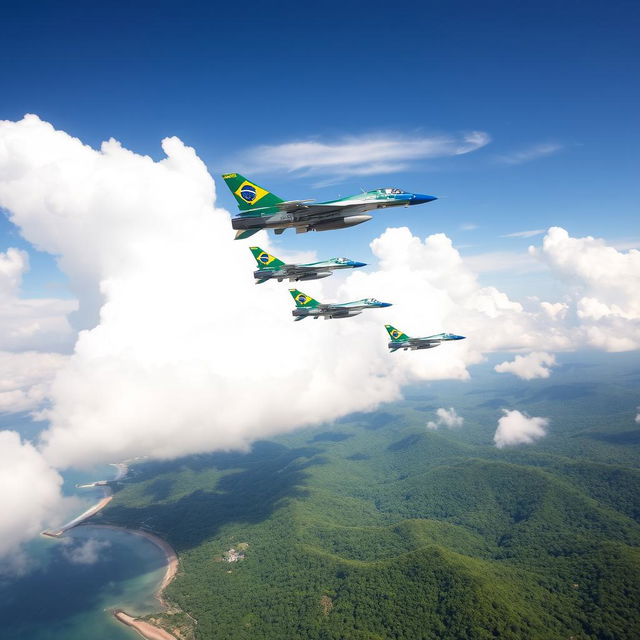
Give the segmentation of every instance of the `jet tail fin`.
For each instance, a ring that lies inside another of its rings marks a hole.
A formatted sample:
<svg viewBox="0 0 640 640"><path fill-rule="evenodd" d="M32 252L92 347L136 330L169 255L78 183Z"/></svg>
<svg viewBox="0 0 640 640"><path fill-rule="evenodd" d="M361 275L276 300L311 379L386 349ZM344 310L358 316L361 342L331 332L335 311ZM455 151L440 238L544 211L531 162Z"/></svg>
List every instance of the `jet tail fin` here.
<svg viewBox="0 0 640 640"><path fill-rule="evenodd" d="M285 263L274 256L261 249L260 247L249 247L257 263L259 270L270 268L277 268L285 265Z"/></svg>
<svg viewBox="0 0 640 640"><path fill-rule="evenodd" d="M311 297L303 293L296 289L289 289L290 292L295 302L297 308L314 308L320 306L319 302Z"/></svg>
<svg viewBox="0 0 640 640"><path fill-rule="evenodd" d="M387 324L385 327L390 337L393 342L401 342L409 339L409 336L392 326Z"/></svg>
<svg viewBox="0 0 640 640"><path fill-rule="evenodd" d="M264 209L278 204L285 201L267 190L250 181L240 174L236 173L222 174L222 176L225 182L237 201L239 209L243 213L247 212L254 208ZM259 203L259 207L254 207Z"/></svg>

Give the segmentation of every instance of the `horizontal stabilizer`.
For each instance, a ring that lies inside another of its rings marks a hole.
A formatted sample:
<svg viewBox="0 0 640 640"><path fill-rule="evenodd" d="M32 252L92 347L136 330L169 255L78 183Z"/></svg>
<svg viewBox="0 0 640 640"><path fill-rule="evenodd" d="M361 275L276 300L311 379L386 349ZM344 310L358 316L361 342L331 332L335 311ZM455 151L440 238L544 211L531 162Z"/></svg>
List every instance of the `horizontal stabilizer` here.
<svg viewBox="0 0 640 640"><path fill-rule="evenodd" d="M261 230L259 229L250 229L246 230L241 230L237 231L235 236L235 240L246 239Z"/></svg>

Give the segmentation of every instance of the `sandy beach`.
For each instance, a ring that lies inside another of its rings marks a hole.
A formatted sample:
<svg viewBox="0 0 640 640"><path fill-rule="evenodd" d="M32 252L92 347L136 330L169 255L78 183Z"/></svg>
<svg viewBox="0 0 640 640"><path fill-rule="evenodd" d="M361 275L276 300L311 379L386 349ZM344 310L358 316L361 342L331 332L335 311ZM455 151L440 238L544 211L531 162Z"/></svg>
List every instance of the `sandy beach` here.
<svg viewBox="0 0 640 640"><path fill-rule="evenodd" d="M115 618L124 624L133 628L144 638L148 640L177 640L176 637L168 632L145 621L134 618L122 610L116 610L114 613Z"/></svg>
<svg viewBox="0 0 640 640"><path fill-rule="evenodd" d="M64 525L59 529L55 531L47 530L43 531L41 535L58 538L62 536L66 531L79 525L84 521L97 513L107 505L113 498L113 497L110 487L106 486L104 489L105 495L100 501L72 520Z"/></svg>
<svg viewBox="0 0 640 640"><path fill-rule="evenodd" d="M66 524L56 531L46 530L41 535L58 538L64 535L66 531L79 526L83 526L116 530L145 538L161 549L165 555L167 563L165 573L161 583L154 594L162 609L167 609L168 605L163 596L163 592L176 575L178 568L178 557L172 547L164 540L158 536L148 531L105 524L83 523L105 507L113 498L113 493L110 486L106 485L104 489L104 496L100 501ZM114 617L122 623L135 629L140 635L148 640L178 640L175 636L163 629L143 620L138 619L119 609L114 612ZM117 470L116 480L125 476L128 470L128 465L124 463L112 464ZM86 486L99 486L94 483Z"/></svg>

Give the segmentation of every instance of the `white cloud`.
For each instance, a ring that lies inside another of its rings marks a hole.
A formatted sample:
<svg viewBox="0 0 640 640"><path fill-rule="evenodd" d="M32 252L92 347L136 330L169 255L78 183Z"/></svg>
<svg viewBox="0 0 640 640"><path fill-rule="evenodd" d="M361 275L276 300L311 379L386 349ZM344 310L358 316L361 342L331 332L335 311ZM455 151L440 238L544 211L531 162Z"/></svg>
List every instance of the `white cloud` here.
<svg viewBox="0 0 640 640"><path fill-rule="evenodd" d="M563 228L551 227L545 236L541 248L529 247L530 254L549 266L555 275L565 280L571 288L575 300L577 317L581 322L579 336L587 345L611 351L620 351L640 348L640 251L634 249L624 252L606 245L605 241L591 237L573 238Z"/></svg>
<svg viewBox="0 0 640 640"><path fill-rule="evenodd" d="M549 419L540 417L531 417L517 410L509 410L503 409L504 416L498 420L498 426L494 436L494 442L498 448L520 444L529 444L546 435Z"/></svg>
<svg viewBox="0 0 640 640"><path fill-rule="evenodd" d="M559 303L553 303L542 301L540 304L543 310L551 319L558 320L563 320L566 316L569 306L565 303L557 302Z"/></svg>
<svg viewBox="0 0 640 640"><path fill-rule="evenodd" d="M548 143L544 143L531 146L531 147L500 156L497 159L498 162L510 165L517 165L555 154L561 151L564 147L560 144Z"/></svg>
<svg viewBox="0 0 640 640"><path fill-rule="evenodd" d="M528 380L539 378L548 378L550 375L550 368L556 365L555 355L544 352L532 352L524 356L517 355L513 361L505 361L495 366L494 370L499 373L511 373L523 379Z"/></svg>
<svg viewBox="0 0 640 640"><path fill-rule="evenodd" d="M268 171L275 172L301 172L305 175L323 175L362 176L396 172L407 169L415 161L432 158L462 155L481 148L490 142L489 134L477 131L459 136L411 136L400 134L366 134L358 136L346 136L330 143L312 139L275 145L263 145L247 150L243 156L242 163L251 167L246 170L255 173Z"/></svg>
<svg viewBox="0 0 640 640"><path fill-rule="evenodd" d="M31 351L17 353L0 352L0 413L12 413L33 410L39 407L47 397L51 381L56 372L66 364L68 356L55 353L42 353Z"/></svg>
<svg viewBox="0 0 640 640"><path fill-rule="evenodd" d="M547 230L543 229L536 229L534 230L528 230L516 232L511 233L502 235L499 237L508 238L528 238L543 234Z"/></svg>
<svg viewBox="0 0 640 640"><path fill-rule="evenodd" d="M444 426L448 428L456 428L461 427L464 421L464 418L458 415L453 407L448 409L442 408L438 408L436 412L437 417L436 421L429 421L427 424L427 429L435 430L440 426Z"/></svg>
<svg viewBox="0 0 640 640"><path fill-rule="evenodd" d="M65 538L65 547L63 551L64 556L73 564L86 565L93 565L101 559L101 553L106 549L110 547L111 543L107 540L99 540L94 538L90 538L77 544L72 538Z"/></svg>
<svg viewBox="0 0 640 640"><path fill-rule="evenodd" d="M73 333L66 317L76 308L76 301L40 298L29 299L20 297L20 287L24 273L28 271L29 265L28 254L24 251L9 247L6 252L0 252L0 350L41 349L52 350L67 349L72 345Z"/></svg>
<svg viewBox="0 0 640 640"><path fill-rule="evenodd" d="M635 422L639 424L640 424L640 407L638 407L638 412L635 418Z"/></svg>
<svg viewBox="0 0 640 640"><path fill-rule="evenodd" d="M422 358L389 358L383 336L384 312L369 312L356 321L291 323L291 300L282 286L254 286L250 274L254 264L245 243L233 241L228 212L213 207L214 183L194 151L173 137L162 142L167 158L158 163L127 150L112 139L96 151L31 115L19 123L5 122L0 125L0 175L11 175L11 180L0 180L0 201L29 241L60 258L59 263L75 287L84 317L100 317L99 325L80 333L73 356L52 384L51 428L43 436L43 451L57 465L110 461L142 454L164 458L204 450L247 446L252 440L358 410L365 410L399 397L401 385L412 379L466 378L468 364L480 361L483 350L529 347L543 331L535 317L494 287L482 287L443 233L421 240L405 228L388 230L370 245L381 264L379 272L353 273L335 289L335 283L310 283L310 292L320 299L357 299L366 294L393 301L401 312L400 322L427 331L455 330L474 339L441 347L441 353ZM264 234L256 241L268 248L269 240ZM502 322L501 332L495 332L495 320ZM218 265L229 265L222 275Z"/></svg>
<svg viewBox="0 0 640 640"><path fill-rule="evenodd" d="M19 435L12 431L0 431L0 558L5 558L14 551L19 544L35 536L50 522L59 520L58 512L62 509L63 501L60 490L62 479L60 475L48 465L41 454L29 442L22 442Z"/></svg>
<svg viewBox="0 0 640 640"><path fill-rule="evenodd" d="M115 461L141 455L165 459L195 452L247 447L253 440L361 410L372 410L381 403L399 398L402 386L410 381L468 377L467 367L482 360L484 353L500 350L570 349L587 335L565 326L540 305L532 312L494 287L480 285L477 275L442 232L420 239L407 228L388 229L370 244L379 268L307 284L309 293L321 300L355 300L369 295L395 303L390 309L367 312L353 320L292 323L292 302L284 286L269 283L256 287L251 276L254 264L246 243L234 241L228 212L214 207L215 186L204 165L192 150L173 137L162 142L166 157L158 162L125 149L112 139L95 150L32 115L19 122L0 122L0 202L29 242L56 256L79 298L80 312L76 322L82 326L72 355L57 371L49 393L53 405L44 413L51 423L40 444L45 459L57 467ZM388 353L383 325L387 321L416 336L452 330L469 338L424 352ZM17 274L24 270L24 256L6 253L4 268L5 296L17 300ZM48 376L24 375L24 383L12 381L6 391L23 390L26 395L9 398L14 403L35 401L26 390L48 382ZM272 239L262 232L254 242L269 249ZM18 363L6 376L11 381L20 371Z"/></svg>
<svg viewBox="0 0 640 640"><path fill-rule="evenodd" d="M460 230L465 231L470 231L478 229L478 225L474 223L464 223L459 226Z"/></svg>

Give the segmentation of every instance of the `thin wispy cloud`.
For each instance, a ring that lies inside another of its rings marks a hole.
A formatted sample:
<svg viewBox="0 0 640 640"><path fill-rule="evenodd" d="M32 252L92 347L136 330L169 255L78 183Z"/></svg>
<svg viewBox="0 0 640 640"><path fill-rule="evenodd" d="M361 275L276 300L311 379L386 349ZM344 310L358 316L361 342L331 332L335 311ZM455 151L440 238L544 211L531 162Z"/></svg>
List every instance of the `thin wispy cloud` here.
<svg viewBox="0 0 640 640"><path fill-rule="evenodd" d="M394 173L409 169L416 161L442 157L448 157L466 154L481 148L490 142L490 136L486 132L476 131L460 135L416 136L389 133L348 136L328 142L317 139L302 140L275 145L262 145L248 149L241 157L241 164L253 173L282 171L293 172L306 176L363 176L387 173Z"/></svg>
<svg viewBox="0 0 640 640"><path fill-rule="evenodd" d="M546 232L546 229L536 229L534 230L528 230L516 232L511 233L502 235L499 237L506 238L528 238L540 235Z"/></svg>
<svg viewBox="0 0 640 640"><path fill-rule="evenodd" d="M478 229L478 225L474 223L464 223L459 226L460 230L465 231L470 231Z"/></svg>
<svg viewBox="0 0 640 640"><path fill-rule="evenodd" d="M542 143L517 151L496 157L496 161L503 164L512 165L517 165L522 164L544 157L553 155L559 152L564 148L563 145L555 143Z"/></svg>

